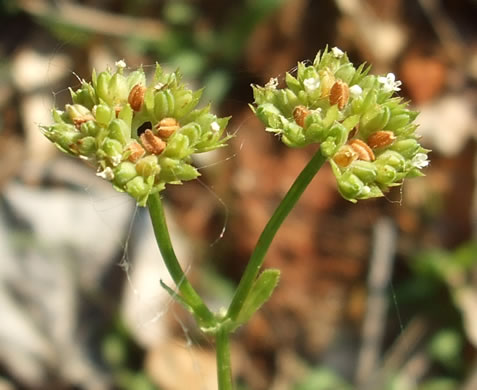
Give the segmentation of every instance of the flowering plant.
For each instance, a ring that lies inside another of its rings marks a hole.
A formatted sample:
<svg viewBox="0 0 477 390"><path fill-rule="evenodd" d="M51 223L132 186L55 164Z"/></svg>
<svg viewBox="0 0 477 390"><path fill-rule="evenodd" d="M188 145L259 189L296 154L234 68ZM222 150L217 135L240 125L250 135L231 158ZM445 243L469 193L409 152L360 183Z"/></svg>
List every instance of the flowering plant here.
<svg viewBox="0 0 477 390"><path fill-rule="evenodd" d="M111 182L115 189L129 193L139 205L148 207L158 245L165 263L177 287L178 292L161 282L162 286L194 316L201 330L215 338L219 390L233 389L229 344L230 334L249 319L270 297L279 280L279 271L271 268L259 273L267 251L277 231L308 185L325 162L329 161L337 180L340 193L350 201L380 196L391 187L402 184L403 179L422 175L420 170L428 165L427 150L420 146L413 122L417 114L401 98L392 96L402 85L392 73L382 76L370 75L364 64L355 69L346 54L336 47L317 55L312 65L298 64L296 78L287 72L285 79L286 87L279 88L278 79L273 79L263 87L253 86L254 96L253 111L264 123L267 131L277 134L286 146L299 147L315 143L321 146L299 175L265 226L228 308L215 313L210 310L188 280L177 259L169 235L160 193L167 184L176 184L196 178L199 174L192 162L192 155L225 146L230 136L223 134L229 118L217 118L208 107L196 109L201 93L192 91L183 84L179 72L165 73L158 64L151 83L147 86L145 72L141 68L126 75L124 61L117 61L115 72L110 69L98 74L93 73L91 82L82 81L80 89L71 92L73 103L66 105L64 110L53 109L54 124L42 127L43 133L63 151L88 161L97 169L97 175Z"/></svg>

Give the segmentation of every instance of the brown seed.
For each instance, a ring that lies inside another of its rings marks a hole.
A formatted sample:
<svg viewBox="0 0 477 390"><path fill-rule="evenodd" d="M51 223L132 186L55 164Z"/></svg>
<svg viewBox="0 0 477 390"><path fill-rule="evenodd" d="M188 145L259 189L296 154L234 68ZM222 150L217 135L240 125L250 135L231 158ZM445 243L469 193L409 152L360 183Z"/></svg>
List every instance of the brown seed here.
<svg viewBox="0 0 477 390"><path fill-rule="evenodd" d="M347 84L341 80L337 80L333 85L330 91L329 100L331 105L337 104L340 110L344 108L348 102L349 98L349 88Z"/></svg>
<svg viewBox="0 0 477 390"><path fill-rule="evenodd" d="M343 145L334 156L333 159L336 163L338 165L341 167L346 167L352 163L352 162L358 158L358 155L356 151L349 145Z"/></svg>
<svg viewBox="0 0 477 390"><path fill-rule="evenodd" d="M299 105L294 108L293 112L293 116L295 121L299 126L304 127L304 123L306 118L310 113L310 110L306 107L302 105Z"/></svg>
<svg viewBox="0 0 477 390"><path fill-rule="evenodd" d="M178 121L174 118L170 117L166 117L161 120L156 126L157 133L160 138L166 139L170 137L175 131L179 130L180 126Z"/></svg>
<svg viewBox="0 0 477 390"><path fill-rule="evenodd" d="M385 147L391 145L396 139L396 137L392 131L388 131L382 130L381 131L377 131L369 136L367 140L367 143L372 149Z"/></svg>
<svg viewBox="0 0 477 390"><path fill-rule="evenodd" d="M163 140L156 136L154 134L151 129L147 129L144 133L140 135L140 139L141 139L144 149L149 153L158 155L158 154L162 153L166 146L166 144Z"/></svg>
<svg viewBox="0 0 477 390"><path fill-rule="evenodd" d="M371 148L363 141L359 139L354 139L349 142L349 144L353 150L357 153L358 157L360 160L369 161L373 161L375 160L375 156Z"/></svg>
<svg viewBox="0 0 477 390"><path fill-rule="evenodd" d="M143 85L139 84L136 84L131 90L128 97L128 102L133 110L137 112L138 110L139 112L141 108L144 100L144 96L146 89Z"/></svg>
<svg viewBox="0 0 477 390"><path fill-rule="evenodd" d="M135 163L145 154L145 150L138 142L134 142L130 144L127 148L130 152L130 154L128 158L129 161Z"/></svg>

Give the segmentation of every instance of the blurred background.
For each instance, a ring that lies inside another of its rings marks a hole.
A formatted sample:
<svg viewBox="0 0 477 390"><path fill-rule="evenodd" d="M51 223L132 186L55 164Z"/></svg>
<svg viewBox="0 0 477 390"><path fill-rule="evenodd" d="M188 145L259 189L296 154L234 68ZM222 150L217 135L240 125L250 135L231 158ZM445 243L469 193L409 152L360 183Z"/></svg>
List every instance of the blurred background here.
<svg viewBox="0 0 477 390"><path fill-rule="evenodd" d="M70 102L67 87L78 88L80 78L90 79L92 67L100 71L123 58L131 69L141 65L149 72L157 61L170 71L180 67L189 86L206 87L202 105L211 102L217 115L232 116L228 131L236 135L228 148L198 158L202 179L164 191L174 242L188 274L214 310L227 305L261 230L282 197L315 149L290 150L266 132L247 106L252 100L251 83L265 84L272 76L281 80L302 60L310 60L327 45L345 49L354 63L370 62L375 73L394 72L403 83L403 93L421 113L418 118L424 146L433 149L425 177L409 181L382 199L362 201L356 206L340 198L329 166L322 169L278 233L265 265L282 269L282 280L272 299L234 337L232 363L239 390L477 390L477 222L476 161L477 0L239 0L231 2L216 0L1 0L0 11L0 389L121 389L150 390L216 389L214 343L200 335L190 317L160 290L160 278L168 282L151 230L148 214L94 175L84 163L60 154L40 133L39 124L50 124L50 108Z"/></svg>

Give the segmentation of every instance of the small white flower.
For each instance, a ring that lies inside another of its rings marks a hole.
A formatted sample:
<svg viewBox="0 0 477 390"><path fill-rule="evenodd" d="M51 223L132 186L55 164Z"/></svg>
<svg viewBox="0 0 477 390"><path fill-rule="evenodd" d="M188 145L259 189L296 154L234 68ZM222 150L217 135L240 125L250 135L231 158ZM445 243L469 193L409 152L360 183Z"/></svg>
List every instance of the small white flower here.
<svg viewBox="0 0 477 390"><path fill-rule="evenodd" d="M114 179L114 174L113 170L109 167L107 167L102 171L98 171L96 174L96 176L100 177L106 180L111 181Z"/></svg>
<svg viewBox="0 0 477 390"><path fill-rule="evenodd" d="M416 168L421 169L428 166L429 164L428 156L424 153L418 153L413 157L412 161L412 165Z"/></svg>
<svg viewBox="0 0 477 390"><path fill-rule="evenodd" d="M315 90L320 86L320 82L318 79L314 78L308 78L303 81L303 82L305 89L309 92L311 92Z"/></svg>
<svg viewBox="0 0 477 390"><path fill-rule="evenodd" d="M340 49L337 47L333 47L331 50L332 53L335 58L341 58L344 54L344 52Z"/></svg>
<svg viewBox="0 0 477 390"><path fill-rule="evenodd" d="M380 76L377 78L378 82L382 84L383 86L382 88L384 92L400 91L401 90L400 86L403 85L401 81L395 79L395 75L393 73L389 73L385 76Z"/></svg>
<svg viewBox="0 0 477 390"><path fill-rule="evenodd" d="M122 160L122 155L116 155L112 157L111 156L111 161L114 166L117 166ZM114 178L114 175L113 176Z"/></svg>
<svg viewBox="0 0 477 390"><path fill-rule="evenodd" d="M270 78L269 83L268 81L265 85L266 88L272 89L276 89L278 85L278 79L276 78Z"/></svg>
<svg viewBox="0 0 477 390"><path fill-rule="evenodd" d="M117 61L116 60L115 65L116 67L122 69L126 68L126 64L124 60L125 59L122 59Z"/></svg>
<svg viewBox="0 0 477 390"><path fill-rule="evenodd" d="M363 91L361 87L357 84L355 84L349 88L349 92L351 96L351 97L355 98L361 95Z"/></svg>
<svg viewBox="0 0 477 390"><path fill-rule="evenodd" d="M212 122L210 126L212 130L212 131L216 132L220 131L220 126L218 122L214 121L215 122Z"/></svg>

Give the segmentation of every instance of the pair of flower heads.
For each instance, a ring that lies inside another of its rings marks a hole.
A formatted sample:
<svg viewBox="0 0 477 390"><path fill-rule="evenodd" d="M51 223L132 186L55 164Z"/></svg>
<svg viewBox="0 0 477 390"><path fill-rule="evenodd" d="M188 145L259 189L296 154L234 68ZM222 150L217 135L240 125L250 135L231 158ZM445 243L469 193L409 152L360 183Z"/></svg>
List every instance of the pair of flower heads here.
<svg viewBox="0 0 477 390"><path fill-rule="evenodd" d="M414 120L417 115L402 98L394 96L401 84L392 73L382 76L368 75L370 68L363 64L356 68L338 47L318 53L312 64L298 63L296 75L286 73L284 87L279 87L278 79L272 79L264 86L252 85L255 100L251 107L268 131L277 134L284 144L291 147L301 147L316 143L320 145L321 152L329 161L337 180L339 192L350 201L381 196L391 187L402 184L403 179L422 175L421 169L428 165L427 151L419 144ZM98 74L93 71L91 82L82 81L77 91L70 89L72 100L63 110L53 109L54 124L42 127L43 133L63 151L89 161L96 167L98 176L110 181L116 190L129 193L141 207L145 205L150 194L162 191L167 184L178 184L198 177L200 173L193 164L192 155L224 147L231 136L225 131L229 118L219 118L210 111L210 106L197 108L202 90L192 91L183 83L179 72L166 73L158 64L149 84L142 68L126 73L125 61L117 61L114 71L109 69Z"/></svg>

